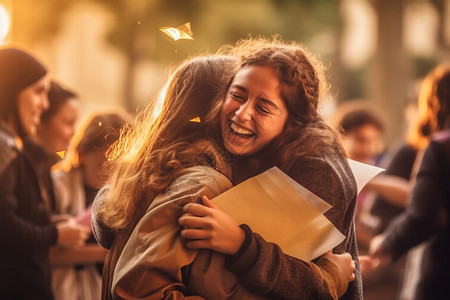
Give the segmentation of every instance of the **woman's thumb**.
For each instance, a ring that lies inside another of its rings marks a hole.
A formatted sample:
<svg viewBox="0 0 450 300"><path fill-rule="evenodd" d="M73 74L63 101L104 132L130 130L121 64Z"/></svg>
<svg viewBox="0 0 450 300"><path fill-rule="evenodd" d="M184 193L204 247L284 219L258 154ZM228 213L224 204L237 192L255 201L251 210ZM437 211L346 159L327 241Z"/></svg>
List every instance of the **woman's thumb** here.
<svg viewBox="0 0 450 300"><path fill-rule="evenodd" d="M217 209L219 208L210 200L209 200L207 196L203 196L202 199L202 203L207 207Z"/></svg>

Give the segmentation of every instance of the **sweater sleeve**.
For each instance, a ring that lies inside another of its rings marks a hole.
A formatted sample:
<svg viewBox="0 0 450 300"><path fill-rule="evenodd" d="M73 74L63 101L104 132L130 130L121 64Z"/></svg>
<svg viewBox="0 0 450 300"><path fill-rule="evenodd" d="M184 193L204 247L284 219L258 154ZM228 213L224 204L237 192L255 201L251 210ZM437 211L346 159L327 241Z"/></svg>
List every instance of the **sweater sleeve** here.
<svg viewBox="0 0 450 300"><path fill-rule="evenodd" d="M331 299L326 284L317 275L308 263L285 254L281 250L278 245L265 241L260 235L253 233L247 225L241 225L245 233L245 241L236 255L226 257L226 264L228 269L239 277L242 284L251 291L264 296L270 299L284 299L288 300L303 299Z"/></svg>

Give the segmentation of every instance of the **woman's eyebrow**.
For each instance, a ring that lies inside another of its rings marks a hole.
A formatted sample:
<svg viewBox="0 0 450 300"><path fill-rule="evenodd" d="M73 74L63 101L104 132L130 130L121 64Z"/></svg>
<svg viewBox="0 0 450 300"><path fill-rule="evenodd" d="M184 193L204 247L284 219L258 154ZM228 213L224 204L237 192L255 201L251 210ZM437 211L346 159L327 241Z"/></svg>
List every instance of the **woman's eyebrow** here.
<svg viewBox="0 0 450 300"><path fill-rule="evenodd" d="M260 101L261 101L268 105L272 107L276 110L279 110L279 107L273 102L269 99L263 97L259 97Z"/></svg>
<svg viewBox="0 0 450 300"><path fill-rule="evenodd" d="M248 91L246 88L238 84L233 84L229 87L231 88L235 88L247 93Z"/></svg>

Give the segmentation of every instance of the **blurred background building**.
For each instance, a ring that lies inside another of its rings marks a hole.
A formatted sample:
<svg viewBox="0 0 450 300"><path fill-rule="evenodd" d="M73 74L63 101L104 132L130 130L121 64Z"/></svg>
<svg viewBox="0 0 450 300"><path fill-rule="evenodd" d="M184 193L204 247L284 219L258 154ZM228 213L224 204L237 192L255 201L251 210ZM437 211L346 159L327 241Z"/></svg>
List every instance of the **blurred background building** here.
<svg viewBox="0 0 450 300"><path fill-rule="evenodd" d="M369 99L384 113L387 120L386 146L402 136L406 126L404 111L407 103L416 101L415 91L417 82L435 65L450 60L450 0L246 0L75 0L0 0L0 44L25 47L47 64L53 77L76 90L82 100L82 115L103 107L121 106L133 113L145 102L151 101L166 79L171 67L190 55L215 51L224 44L231 44L249 34L280 35L286 40L296 40L320 55L327 66L331 90L323 110L328 115L338 103L357 98ZM190 21L194 39L175 41L157 29L166 26L178 26Z"/></svg>

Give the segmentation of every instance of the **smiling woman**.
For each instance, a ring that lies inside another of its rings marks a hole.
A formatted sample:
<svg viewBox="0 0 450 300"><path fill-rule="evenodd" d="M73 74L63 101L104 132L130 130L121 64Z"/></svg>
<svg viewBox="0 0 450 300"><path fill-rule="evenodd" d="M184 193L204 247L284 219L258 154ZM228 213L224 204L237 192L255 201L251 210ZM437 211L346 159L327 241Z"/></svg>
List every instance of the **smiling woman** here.
<svg viewBox="0 0 450 300"><path fill-rule="evenodd" d="M0 207L0 239L2 243L0 250L0 256L9 258L2 261L0 271L0 293L3 299L53 299L50 283L50 268L48 256L50 246L58 244L62 246L72 248L85 242L86 234L84 228L70 223L61 223L56 226L52 224L49 217L50 210L48 198L42 192L40 188L40 181L30 158L17 141L31 138L35 136L42 112L48 109L49 103L47 97L50 81L45 67L32 56L23 50L12 48L0 49ZM75 238L69 241L68 237Z"/></svg>
<svg viewBox="0 0 450 300"><path fill-rule="evenodd" d="M280 83L273 69L266 66L250 66L244 68L237 73L228 91L221 109L220 118L220 123L222 132L222 136L225 148L232 154L247 155L252 154L260 150L282 132L287 119L288 113L283 100L280 96Z"/></svg>

